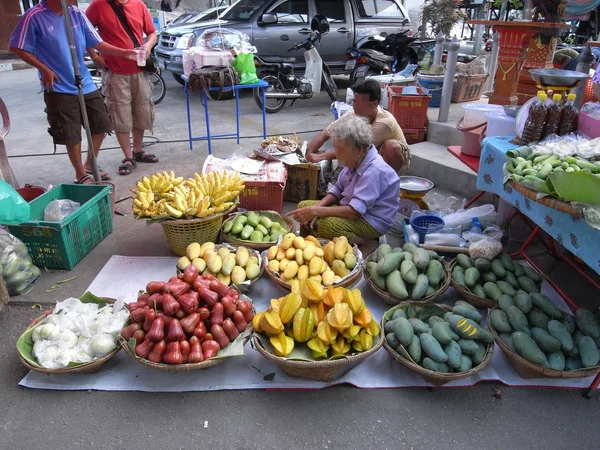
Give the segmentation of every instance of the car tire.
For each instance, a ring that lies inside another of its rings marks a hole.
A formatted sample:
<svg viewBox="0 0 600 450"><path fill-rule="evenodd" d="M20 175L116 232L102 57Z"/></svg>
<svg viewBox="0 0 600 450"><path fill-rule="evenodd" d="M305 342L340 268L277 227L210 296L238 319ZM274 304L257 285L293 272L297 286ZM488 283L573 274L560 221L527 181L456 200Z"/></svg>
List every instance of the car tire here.
<svg viewBox="0 0 600 450"><path fill-rule="evenodd" d="M180 84L183 86L185 86L185 82L181 76L182 75L177 74L172 72L172 75L175 80Z"/></svg>

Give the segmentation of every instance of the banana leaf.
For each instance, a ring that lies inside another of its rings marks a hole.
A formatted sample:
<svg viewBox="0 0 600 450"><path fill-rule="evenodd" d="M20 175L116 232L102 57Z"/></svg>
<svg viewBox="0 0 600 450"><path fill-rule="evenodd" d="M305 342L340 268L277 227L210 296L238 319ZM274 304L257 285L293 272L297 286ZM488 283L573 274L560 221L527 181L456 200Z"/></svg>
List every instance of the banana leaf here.
<svg viewBox="0 0 600 450"><path fill-rule="evenodd" d="M579 172L554 172L549 176L548 180L557 196L562 199L573 202L578 202L590 205L600 205L600 177L587 172L581 171Z"/></svg>

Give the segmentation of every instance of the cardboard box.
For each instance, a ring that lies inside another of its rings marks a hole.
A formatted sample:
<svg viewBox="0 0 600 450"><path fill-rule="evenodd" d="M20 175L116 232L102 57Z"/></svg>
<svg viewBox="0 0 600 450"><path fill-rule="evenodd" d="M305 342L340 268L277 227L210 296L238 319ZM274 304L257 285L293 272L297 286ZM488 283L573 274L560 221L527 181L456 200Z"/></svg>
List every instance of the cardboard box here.
<svg viewBox="0 0 600 450"><path fill-rule="evenodd" d="M286 165L288 173L287 182L284 193L284 200L286 201L298 203L305 200L318 200L318 188L319 176L321 168L319 164L305 163L294 165Z"/></svg>

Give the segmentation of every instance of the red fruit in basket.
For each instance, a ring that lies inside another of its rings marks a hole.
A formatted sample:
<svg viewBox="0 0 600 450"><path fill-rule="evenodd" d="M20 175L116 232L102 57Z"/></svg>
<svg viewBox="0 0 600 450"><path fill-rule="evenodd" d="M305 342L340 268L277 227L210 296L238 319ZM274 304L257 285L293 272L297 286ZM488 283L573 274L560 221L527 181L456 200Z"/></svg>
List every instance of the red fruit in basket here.
<svg viewBox="0 0 600 450"><path fill-rule="evenodd" d="M224 311L225 316L230 317L231 317L233 313L237 310L236 303L231 297L227 296L226 296L221 299L220 303L223 305Z"/></svg>
<svg viewBox="0 0 600 450"><path fill-rule="evenodd" d="M237 329L240 333L242 332L247 328L248 324L245 319L243 313L240 311L235 311L232 316L232 319Z"/></svg>
<svg viewBox="0 0 600 450"><path fill-rule="evenodd" d="M232 298L236 301L239 300L240 296L240 294L238 290L233 288L229 288L227 295Z"/></svg>
<svg viewBox="0 0 600 450"><path fill-rule="evenodd" d="M217 293L219 297L219 299L223 298L227 293L229 289L228 286L224 285L224 284L217 280L214 280L210 282L209 288L213 291Z"/></svg>
<svg viewBox="0 0 600 450"><path fill-rule="evenodd" d="M184 318L180 320L180 323L183 329L186 334L191 334L194 332L193 331L200 322L200 314L196 313L193 313Z"/></svg>
<svg viewBox="0 0 600 450"><path fill-rule="evenodd" d="M143 358L147 358L148 355L153 348L155 343L152 341L148 340L144 340L141 344L138 344L135 348L135 354L139 357Z"/></svg>
<svg viewBox="0 0 600 450"><path fill-rule="evenodd" d="M167 316L166 316L164 312L159 310L156 314L157 314L157 319L158 317L162 318L165 325L166 326L168 326L169 322L171 319L171 317Z"/></svg>
<svg viewBox="0 0 600 450"><path fill-rule="evenodd" d="M147 294L151 295L155 293L161 293L165 291L166 287L166 283L158 281L153 281L149 283L148 283L146 287L146 290Z"/></svg>
<svg viewBox="0 0 600 450"><path fill-rule="evenodd" d="M150 296L150 295L144 292L144 293L139 294L137 300L139 302L147 302L147 301Z"/></svg>
<svg viewBox="0 0 600 450"><path fill-rule="evenodd" d="M228 318L223 321L222 327L225 333L231 342L232 341L233 341L238 337L239 333L234 323L231 319Z"/></svg>
<svg viewBox="0 0 600 450"><path fill-rule="evenodd" d="M185 268L182 278L185 282L192 284L194 280L198 277L199 273L199 271L197 267L193 265L190 265Z"/></svg>
<svg viewBox="0 0 600 450"><path fill-rule="evenodd" d="M132 302L127 304L127 307L130 313L138 309L140 309L148 305L147 304L145 301L135 301L137 302Z"/></svg>
<svg viewBox="0 0 600 450"><path fill-rule="evenodd" d="M159 363L162 361L164 354L166 350L166 341L162 340L158 342L157 341L153 348L148 355L146 358L152 362Z"/></svg>
<svg viewBox="0 0 600 450"><path fill-rule="evenodd" d="M171 277L168 281L167 284L170 283L176 283L181 281L181 279L176 276L173 276L175 277Z"/></svg>
<svg viewBox="0 0 600 450"><path fill-rule="evenodd" d="M136 331L135 331L132 336L133 340L134 338L137 344L138 344L144 341L145 339L145 332L141 329Z"/></svg>
<svg viewBox="0 0 600 450"><path fill-rule="evenodd" d="M188 283L178 280L177 282L169 283L167 285L167 290L169 294L170 294L177 299L180 296L188 292L190 292L189 291L191 287Z"/></svg>
<svg viewBox="0 0 600 450"><path fill-rule="evenodd" d="M167 347L162 359L164 363L177 365L182 364L183 358L180 347L180 343L177 341L173 342L168 342Z"/></svg>
<svg viewBox="0 0 600 450"><path fill-rule="evenodd" d="M143 329L147 334L151 328L153 322L155 321L156 317L156 313L153 309L149 309L146 311L146 315L145 320L143 325Z"/></svg>
<svg viewBox="0 0 600 450"><path fill-rule="evenodd" d="M203 279L203 278L199 276L193 281L192 285L192 289L196 291L197 291L201 288L209 288L210 282L209 280Z"/></svg>
<svg viewBox="0 0 600 450"><path fill-rule="evenodd" d="M209 322L211 326L217 324L217 325L221 325L223 323L223 319L224 309L222 304L220 303L216 303L211 313L210 317Z"/></svg>
<svg viewBox="0 0 600 450"><path fill-rule="evenodd" d="M147 303L150 309L158 309L162 308L162 303L164 295L159 293L155 293L157 294L153 294L147 299Z"/></svg>
<svg viewBox="0 0 600 450"><path fill-rule="evenodd" d="M212 325L210 330L212 335L213 336L215 341L217 341L221 349L226 347L229 343L230 342L221 325L214 324L216 325Z"/></svg>
<svg viewBox="0 0 600 450"><path fill-rule="evenodd" d="M180 296L177 300L181 306L182 311L187 314L193 313L199 307L198 295L195 291L192 291Z"/></svg>
<svg viewBox="0 0 600 450"><path fill-rule="evenodd" d="M181 306L174 297L169 294L165 294L163 297L162 308L166 316L173 317L181 308Z"/></svg>
<svg viewBox="0 0 600 450"><path fill-rule="evenodd" d="M201 346L204 358L204 360L206 360L215 356L219 353L220 349L220 347L219 343L214 340L210 339L211 340L207 340L203 341Z"/></svg>
<svg viewBox="0 0 600 450"><path fill-rule="evenodd" d="M189 341L190 345L190 353L188 359L188 363L198 363L204 361L204 356L202 350L200 339L196 336L192 336Z"/></svg>
<svg viewBox="0 0 600 450"><path fill-rule="evenodd" d="M163 318L157 317L153 322L151 327L146 336L148 340L149 339L156 342L164 340L164 330L165 326Z"/></svg>
<svg viewBox="0 0 600 450"><path fill-rule="evenodd" d="M136 309L130 313L130 318L132 322L139 323L145 321L146 313L149 309L147 305L144 306L144 307Z"/></svg>
<svg viewBox="0 0 600 450"><path fill-rule="evenodd" d="M201 300L203 300L206 305L209 309L213 308L217 302L219 298L217 292L213 291L208 288L200 288L198 291L199 296Z"/></svg>
<svg viewBox="0 0 600 450"><path fill-rule="evenodd" d="M214 275L210 274L204 274L206 275L202 275L202 276L205 280L212 281L217 280L217 279Z"/></svg>
<svg viewBox="0 0 600 450"><path fill-rule="evenodd" d="M179 341L185 339L185 335L181 325L180 321L176 319L172 319L169 324L168 328L168 332L166 337L166 341L170 342L171 341Z"/></svg>
<svg viewBox="0 0 600 450"><path fill-rule="evenodd" d="M203 322L199 322L198 324L192 332L193 335L202 341L203 339L204 341L206 334L207 336L207 330L205 325Z"/></svg>
<svg viewBox="0 0 600 450"><path fill-rule="evenodd" d="M252 312L252 308L251 304L246 301L240 300L242 301L238 301L237 305L237 309L242 312L247 323L251 322L252 318L254 317L254 313Z"/></svg>
<svg viewBox="0 0 600 450"><path fill-rule="evenodd" d="M183 340L179 342L180 346L180 350L182 354L183 358L182 363L184 364L188 362L189 355L191 349L190 344L187 340Z"/></svg>
<svg viewBox="0 0 600 450"><path fill-rule="evenodd" d="M183 319L186 315L182 310L180 310L175 314L175 318L179 319Z"/></svg>
<svg viewBox="0 0 600 450"><path fill-rule="evenodd" d="M138 323L135 323L123 328L121 332L121 336L127 341L132 337L135 332L142 329L142 325Z"/></svg>
<svg viewBox="0 0 600 450"><path fill-rule="evenodd" d="M198 309L198 313L200 314L200 319L203 323L206 320L208 320L210 316L210 312L208 308L206 307L202 307Z"/></svg>

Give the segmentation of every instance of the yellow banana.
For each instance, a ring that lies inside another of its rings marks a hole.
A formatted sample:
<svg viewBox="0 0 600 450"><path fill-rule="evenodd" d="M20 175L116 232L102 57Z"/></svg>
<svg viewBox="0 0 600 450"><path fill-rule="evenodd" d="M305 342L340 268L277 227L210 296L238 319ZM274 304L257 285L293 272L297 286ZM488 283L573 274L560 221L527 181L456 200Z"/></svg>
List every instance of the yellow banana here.
<svg viewBox="0 0 600 450"><path fill-rule="evenodd" d="M177 196L176 195L174 202L177 209L181 211L185 211L187 208L185 203L181 197Z"/></svg>
<svg viewBox="0 0 600 450"><path fill-rule="evenodd" d="M175 218L179 218L182 217L183 213L183 212L176 209L169 204L167 204L166 203L165 208L168 214Z"/></svg>
<svg viewBox="0 0 600 450"><path fill-rule="evenodd" d="M151 189L150 180L149 181L148 177L144 176L141 181L144 187L146 187L147 190Z"/></svg>
<svg viewBox="0 0 600 450"><path fill-rule="evenodd" d="M187 201L187 204L189 208L193 208L196 202L196 196L194 190L190 191Z"/></svg>
<svg viewBox="0 0 600 450"><path fill-rule="evenodd" d="M136 186L139 191L146 192L148 190L141 181L138 181L136 184Z"/></svg>

